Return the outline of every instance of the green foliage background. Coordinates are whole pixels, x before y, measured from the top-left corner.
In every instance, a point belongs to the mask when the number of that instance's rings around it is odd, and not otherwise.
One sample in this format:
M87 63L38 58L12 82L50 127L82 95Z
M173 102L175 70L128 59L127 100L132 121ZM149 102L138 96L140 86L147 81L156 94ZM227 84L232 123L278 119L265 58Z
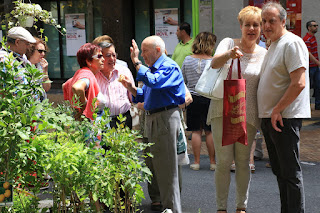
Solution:
M109 121L107 108L104 116L99 121L91 122L84 118L81 122L73 119L74 109L67 104L54 107L46 100L40 103L39 98L44 91L41 86L42 72L30 65L23 69L19 69L20 62L15 59L11 53L6 60L0 63L0 75L0 181L13 181L14 193L14 207L0 207L0 212L39 212L38 206L39 198L35 195L39 194L43 175L49 173L54 179L53 196L53 212L64 212L68 210L75 212L100 212L102 204L107 207L113 212L131 212L138 211L137 206L145 196L139 183L149 180L151 173L145 164L143 150L150 145L138 142L139 134L127 128L120 123L117 128L110 129L106 127ZM27 78L28 84L22 84L16 77L23 74ZM99 143L111 148L107 150L99 148ZM124 190L125 196L120 197L120 190ZM125 119L120 115L120 121ZM97 141L99 135L102 139Z

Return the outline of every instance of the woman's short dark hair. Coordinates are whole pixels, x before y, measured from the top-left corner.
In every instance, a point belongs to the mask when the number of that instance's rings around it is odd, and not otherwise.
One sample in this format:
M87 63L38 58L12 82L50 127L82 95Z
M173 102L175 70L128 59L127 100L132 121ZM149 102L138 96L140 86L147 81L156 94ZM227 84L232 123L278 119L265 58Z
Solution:
M36 37L33 38L36 40L36 43L31 44L27 50L26 55L28 59L30 59L32 55L33 55L36 50L36 46L40 43L44 45L46 51L48 51L48 47L46 43L43 39Z
M98 46L91 43L87 43L83 45L82 45L77 52L77 60L80 66L80 68L86 67L88 66L86 60L91 61L94 59L92 57L96 51L101 51L101 48Z
M213 33L207 32L202 32L198 34L194 40L194 41L192 45L192 52L195 54L201 54L212 55L216 41L217 38L216 37Z

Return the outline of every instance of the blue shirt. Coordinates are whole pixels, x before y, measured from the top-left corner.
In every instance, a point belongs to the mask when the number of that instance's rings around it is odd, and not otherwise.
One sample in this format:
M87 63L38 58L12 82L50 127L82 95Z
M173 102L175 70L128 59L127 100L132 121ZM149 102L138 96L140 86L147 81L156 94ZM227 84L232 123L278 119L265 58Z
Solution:
M185 88L182 73L179 67L176 62L175 62L164 54L161 55L151 68L141 65L136 78L137 81L142 81L145 85L141 88L137 88L137 94L135 98L133 95L133 103L144 102L144 106L145 110L150 110L159 108L171 105L179 105L185 103Z

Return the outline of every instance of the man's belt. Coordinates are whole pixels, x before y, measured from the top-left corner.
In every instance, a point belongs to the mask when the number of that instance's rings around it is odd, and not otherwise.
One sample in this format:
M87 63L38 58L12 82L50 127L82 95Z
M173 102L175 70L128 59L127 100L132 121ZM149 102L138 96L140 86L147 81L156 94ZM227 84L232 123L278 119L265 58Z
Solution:
M168 106L159 108L150 110L146 110L145 113L146 111L146 115L149 115L160 112L165 111L178 107L178 105L170 105Z

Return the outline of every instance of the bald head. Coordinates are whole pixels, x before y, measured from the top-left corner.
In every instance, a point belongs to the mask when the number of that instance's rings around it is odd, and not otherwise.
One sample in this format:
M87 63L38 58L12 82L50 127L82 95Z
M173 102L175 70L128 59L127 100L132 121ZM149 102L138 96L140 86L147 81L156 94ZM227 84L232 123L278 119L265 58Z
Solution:
M161 37L157 36L153 35L155 36L150 36L146 38L143 40L142 44L144 43L150 45L154 48L159 47L160 49L161 54L165 52L165 44Z
M144 59L145 63L149 66L152 66L165 51L165 44L163 40L158 36L150 36L146 38L145 38L142 43L141 46L141 51L142 49L141 55Z

